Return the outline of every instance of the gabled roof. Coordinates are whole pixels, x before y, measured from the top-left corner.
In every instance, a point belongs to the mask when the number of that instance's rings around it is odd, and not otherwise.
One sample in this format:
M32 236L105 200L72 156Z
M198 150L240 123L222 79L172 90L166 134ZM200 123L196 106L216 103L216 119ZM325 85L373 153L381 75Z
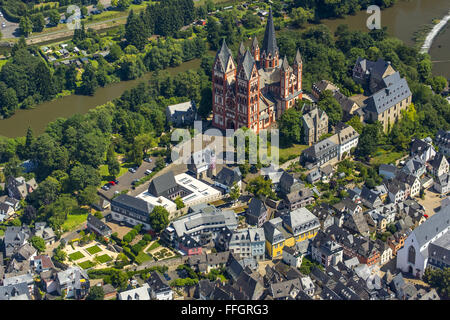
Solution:
M419 245L420 246L428 242L439 233L441 232L450 225L450 206L448 206L443 208L413 230Z
M151 213L153 209L152 205L144 200L130 196L126 194L122 194L112 200L112 204L124 207L133 209L138 213L142 215L146 216Z
M410 90L407 82L405 78L401 78L399 81L395 82L386 88L383 88L367 99L365 101L367 105L366 110L380 114L389 109L403 100L411 96L412 94Z
M437 153L433 160L431 161L430 162L431 167L436 170L440 168L441 164L447 162L448 164L448 162L445 156L441 153Z
M234 182L236 182L240 181L242 176L240 171L238 167L236 167L233 169L231 169L227 167L223 167L223 168L218 174L216 178L216 181L221 184L231 187L232 186Z
M247 210L247 215L251 215L255 217L259 217L267 212L267 208L264 202L258 198L252 198L249 204L249 206Z
M169 190L178 187L178 184L177 184L172 171L169 171L169 172L154 178L151 182L148 189L149 193L157 197L162 195Z
M255 65L255 61L252 55L248 49L247 49L242 59L241 68L244 70L245 80L249 80L251 79L251 75L253 68Z

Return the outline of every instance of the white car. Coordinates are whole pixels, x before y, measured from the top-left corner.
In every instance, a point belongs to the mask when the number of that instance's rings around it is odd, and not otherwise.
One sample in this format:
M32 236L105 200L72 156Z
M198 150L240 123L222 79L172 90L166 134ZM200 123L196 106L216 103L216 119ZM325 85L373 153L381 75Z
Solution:
M3 21L2 26L3 29L4 27L5 29L6 25Z
M148 175L152 173L152 170L147 169L145 172L145 175Z

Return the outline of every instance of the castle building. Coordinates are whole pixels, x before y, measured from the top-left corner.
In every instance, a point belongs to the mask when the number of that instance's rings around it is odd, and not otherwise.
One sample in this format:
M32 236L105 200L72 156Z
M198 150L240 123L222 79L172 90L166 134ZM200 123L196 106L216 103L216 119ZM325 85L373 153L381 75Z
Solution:
M232 53L224 41L219 51L217 52L212 71L212 80L213 126L223 129L237 129L244 126L257 133L262 129L266 129L278 119L284 111L292 107L298 99L302 99L302 59L299 51L297 50L293 65L289 65L287 58L280 59L275 34L272 12L270 10L262 46L260 49L257 39L253 39L251 51L241 43L236 62L233 58Z

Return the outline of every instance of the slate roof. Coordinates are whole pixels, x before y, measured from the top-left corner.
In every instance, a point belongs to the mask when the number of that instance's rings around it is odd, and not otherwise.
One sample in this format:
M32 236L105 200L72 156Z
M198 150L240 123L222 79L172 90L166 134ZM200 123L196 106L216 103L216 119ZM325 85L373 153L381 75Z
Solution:
M6 286L0 286L0 300L31 300L27 283L23 282L24 283L20 283Z
M236 167L233 169L231 169L227 167L223 167L223 168L218 174L216 178L216 181L221 184L230 187L232 187L233 183L236 182L240 181L242 176L240 171L238 167Z
M413 230L420 247L424 244L429 241L437 234L441 232L450 225L450 206L448 206L443 208Z
M87 223L91 225L95 228L99 230L103 233L106 233L112 231L112 230L109 226L104 223L99 219L93 215L91 214L89 214L87 218Z
M117 206L122 207L133 209L135 212L145 216L146 217L150 214L153 209L152 205L144 200L130 196L126 194L120 194L120 195L112 200L112 204Z
M178 184L177 184L172 171L169 171L169 172L154 178L151 182L148 189L148 192L154 196L158 197L163 195L170 190L176 188L178 188Z
M271 293L273 298L276 299L284 298L289 296L291 291L293 290L300 291L302 288L301 284L300 279L296 278L298 279L294 279L271 284Z
M365 101L366 105L366 110L374 112L378 114L382 113L388 109L392 107L401 101L407 98L412 94L407 83L406 79L403 78L398 81L392 84L386 88L382 89L367 99Z
M147 282L149 285L151 290L155 292L158 292L171 290L165 278L157 272L153 271L150 275L149 280L148 278Z
M433 160L429 162L432 168L436 170L438 170L442 162L446 162L447 160L443 154L441 153L437 153Z
M254 216L252 217L258 218L267 212L267 208L264 202L258 198L252 198L248 206L248 208L246 214L247 215Z
M428 251L428 257L439 261L440 262L444 263L446 266L450 266L450 233L448 232L442 236L434 242L429 244Z
M242 59L241 68L244 70L245 80L250 80L252 71L255 64L256 63L252 55L248 49L247 49Z
M263 43L261 50L261 53L265 52L267 55L271 53L272 57L276 55L274 54L279 51L276 41L275 29L274 26L272 12L271 8L270 8L264 36Z
M216 60L218 58L220 62L222 71L223 72L227 71L225 70L227 66L227 65L230 58L232 59L232 53L231 51L226 44L225 39L224 39L222 43L221 49L217 52L216 56Z

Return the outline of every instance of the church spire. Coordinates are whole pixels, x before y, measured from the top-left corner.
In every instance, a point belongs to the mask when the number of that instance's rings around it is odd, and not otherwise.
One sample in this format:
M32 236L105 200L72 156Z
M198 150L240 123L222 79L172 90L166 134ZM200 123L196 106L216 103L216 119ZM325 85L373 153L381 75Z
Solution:
M270 54L273 58L277 52L278 54L278 47L276 41L275 29L274 26L272 13L272 9L270 8L266 27L264 37L262 48L262 52L267 56Z

